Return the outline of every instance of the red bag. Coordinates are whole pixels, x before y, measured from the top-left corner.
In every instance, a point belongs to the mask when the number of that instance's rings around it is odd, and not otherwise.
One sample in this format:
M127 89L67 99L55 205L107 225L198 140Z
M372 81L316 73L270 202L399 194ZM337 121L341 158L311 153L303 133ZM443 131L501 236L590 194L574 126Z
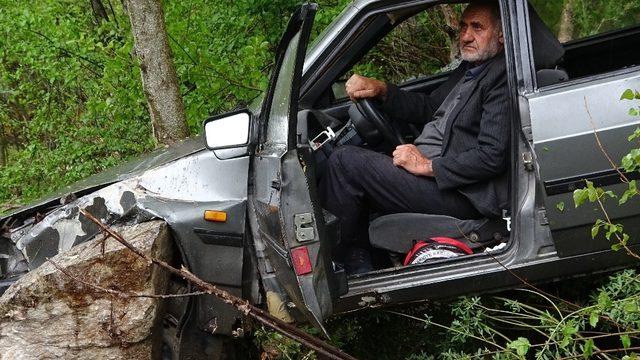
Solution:
M450 258L466 255L470 255L474 253L467 245L457 240L445 237L435 237L427 240L423 240L416 242L411 250L407 254L404 261L404 265L423 264L429 261L434 260Z

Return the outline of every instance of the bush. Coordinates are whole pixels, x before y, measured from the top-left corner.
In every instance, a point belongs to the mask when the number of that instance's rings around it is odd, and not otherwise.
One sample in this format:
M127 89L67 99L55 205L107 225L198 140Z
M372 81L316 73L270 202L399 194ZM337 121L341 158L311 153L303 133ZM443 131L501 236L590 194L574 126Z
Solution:
M133 43L128 18L119 2L105 2L110 20L96 24L89 2L47 0L27 3L0 0L0 97L0 137L4 135L9 145L9 161L0 174L0 203L24 203L149 150L155 147L146 102L142 90L138 65L132 54ZM191 134L199 133L202 120L208 116L244 105L261 94L267 83L273 60L273 51L290 16L298 2L294 0L244 0L235 2L194 0L189 2L164 2L165 17ZM316 28L322 28L347 2L342 1L321 5Z

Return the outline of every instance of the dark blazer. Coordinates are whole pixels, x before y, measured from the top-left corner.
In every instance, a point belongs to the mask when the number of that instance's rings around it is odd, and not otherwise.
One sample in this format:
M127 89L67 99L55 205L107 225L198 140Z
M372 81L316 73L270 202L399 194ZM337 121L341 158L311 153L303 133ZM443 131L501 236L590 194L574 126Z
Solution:
M455 189L467 197L480 213L489 217L500 217L502 209L508 209L508 172L511 117L504 56L501 54L490 60L488 64L474 80L474 84L466 92L461 94L461 99L449 117L443 140L442 157L433 160L434 177L440 190ZM395 120L417 123L425 123L432 120L433 115L440 105L466 72L470 64L463 62L451 75L447 81L429 95L404 91L393 85L388 86L387 98L384 104L385 112Z

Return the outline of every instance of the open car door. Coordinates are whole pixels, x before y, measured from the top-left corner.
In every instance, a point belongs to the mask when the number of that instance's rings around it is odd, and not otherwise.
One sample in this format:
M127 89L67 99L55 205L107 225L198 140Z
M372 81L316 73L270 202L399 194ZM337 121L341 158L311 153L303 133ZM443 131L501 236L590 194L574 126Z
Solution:
M322 325L324 319L332 313L332 304L335 293L334 276L330 259L330 246L324 230L324 219L321 207L314 202L315 182L303 160L308 154L296 148L296 128L298 108L298 101L304 58L317 5L308 3L301 6L291 19L277 51L276 63L261 111L258 147L252 163L252 186L250 190L250 208L254 234L264 246L264 251L270 263L262 280L275 277L302 315L326 334Z

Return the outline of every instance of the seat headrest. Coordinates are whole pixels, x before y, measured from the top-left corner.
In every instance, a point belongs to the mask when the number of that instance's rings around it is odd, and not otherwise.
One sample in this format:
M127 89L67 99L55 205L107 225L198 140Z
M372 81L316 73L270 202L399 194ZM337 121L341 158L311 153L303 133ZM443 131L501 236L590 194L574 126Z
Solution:
M544 69L550 69L555 67L564 55L565 51L562 45L554 34L543 22L536 11L530 3L529 6L529 15L533 50L535 66L537 70Z

